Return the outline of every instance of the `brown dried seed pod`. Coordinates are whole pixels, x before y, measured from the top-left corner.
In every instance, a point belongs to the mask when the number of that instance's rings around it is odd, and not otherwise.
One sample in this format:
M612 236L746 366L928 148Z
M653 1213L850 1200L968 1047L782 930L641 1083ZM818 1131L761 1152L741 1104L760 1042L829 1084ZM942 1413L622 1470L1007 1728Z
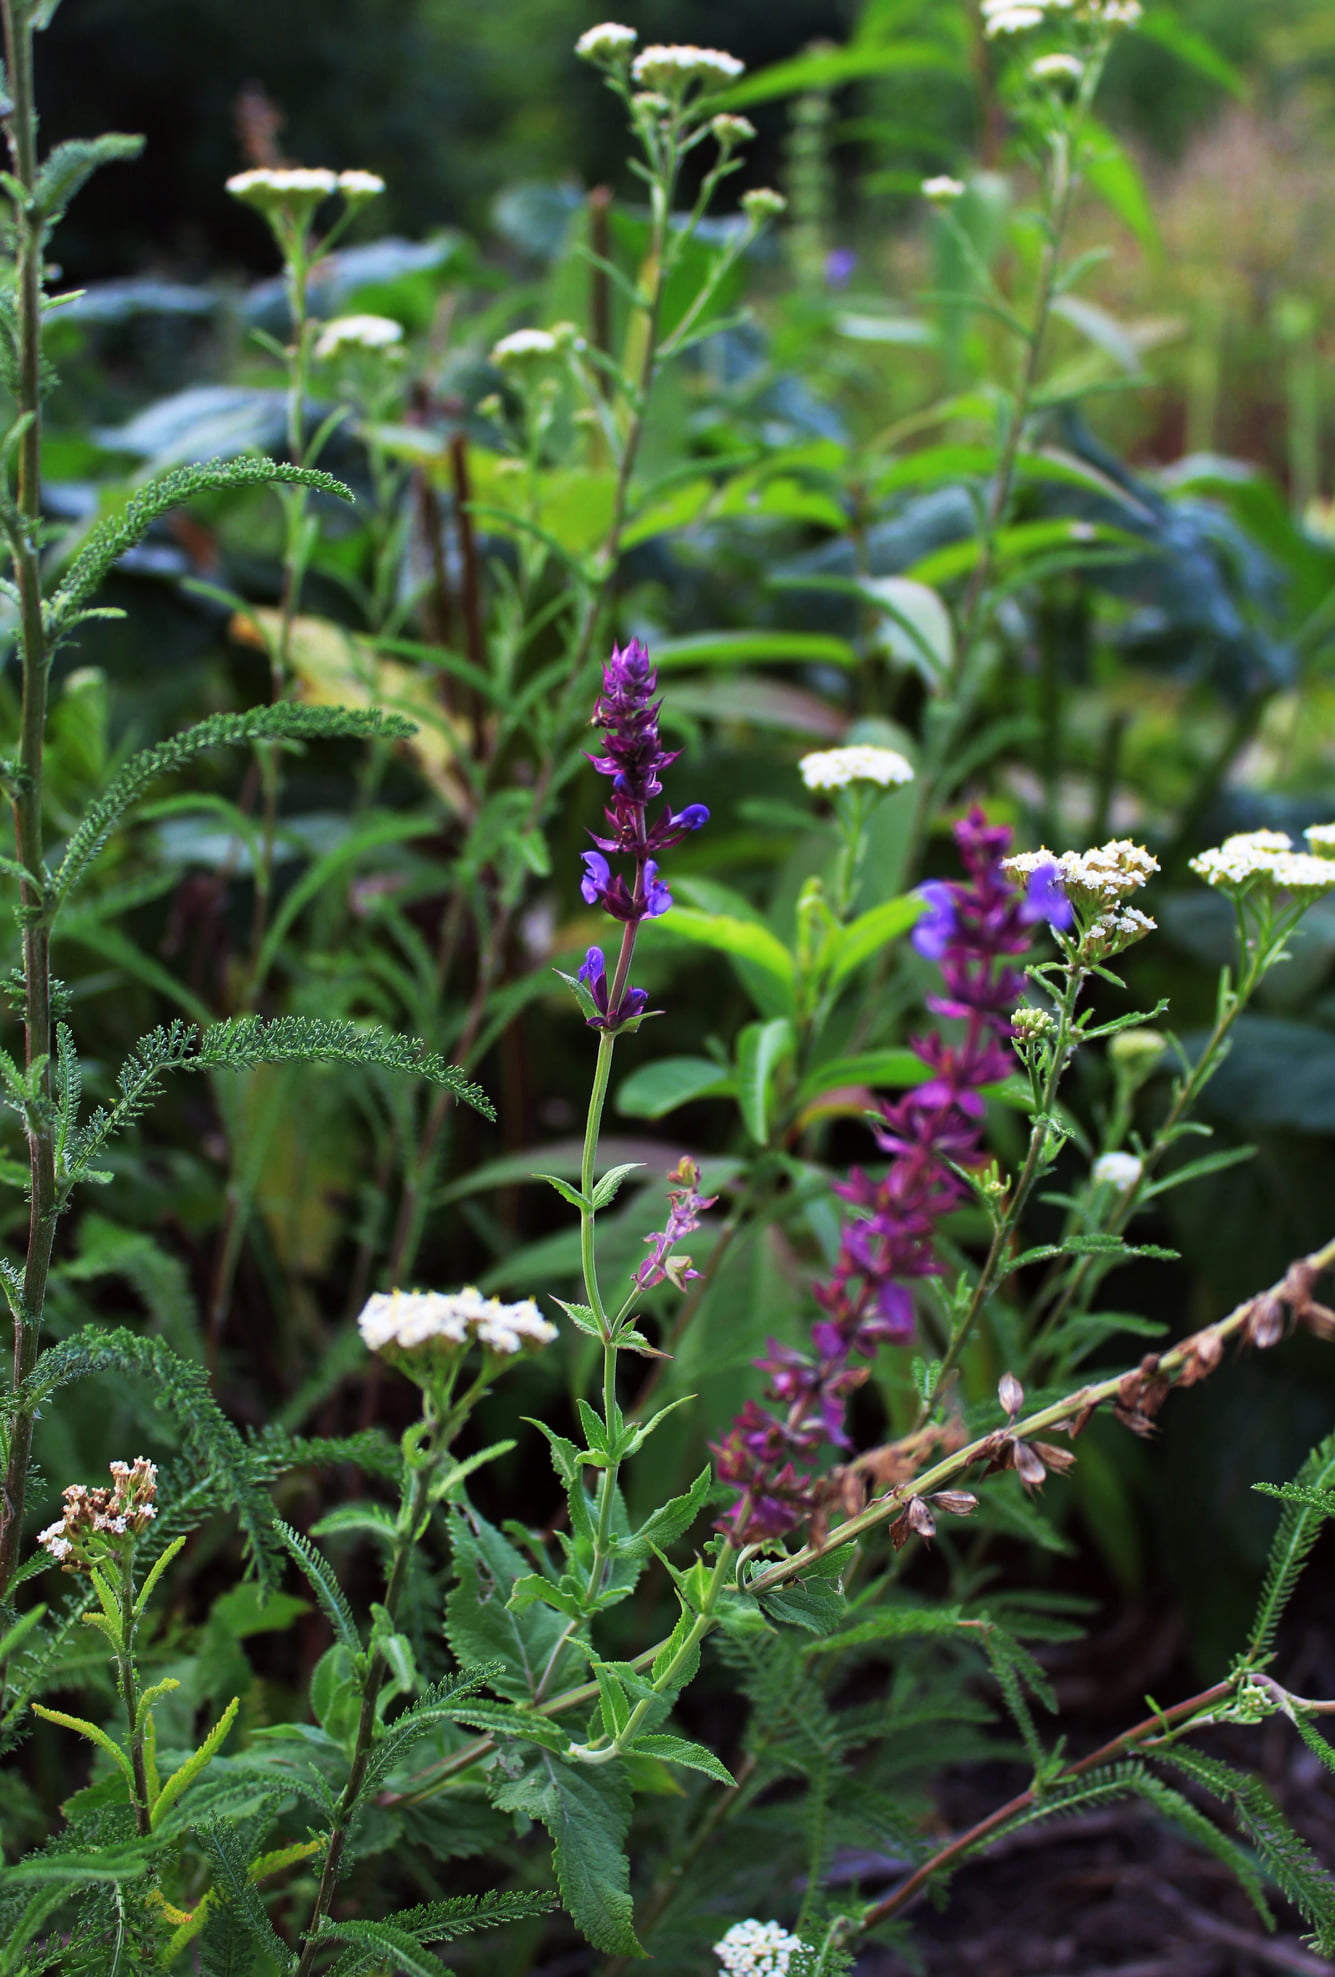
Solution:
M1016 1376L1009 1371L1003 1374L998 1387L998 1398L1009 1419L1014 1420L1020 1412L1024 1403L1024 1389Z
M1033 1447L1049 1470L1058 1474L1066 1473L1075 1465L1076 1457L1073 1451L1056 1447L1044 1442L1034 1442Z
M915 1496L910 1499L906 1512L909 1524L913 1531L925 1540L930 1540L936 1533L936 1522L924 1498Z
M1244 1336L1248 1343L1262 1350L1272 1348L1282 1337L1285 1327L1285 1307L1282 1298L1273 1292L1267 1292L1255 1300L1244 1327Z
M970 1492L958 1490L946 1490L933 1493L930 1502L944 1513L961 1516L970 1516L978 1508L978 1498Z
M1040 1487L1045 1479L1046 1471L1042 1460L1031 1446L1022 1442L1014 1444L1014 1466L1024 1486L1029 1489Z
M894 1548L897 1552L906 1544L911 1533L911 1528L907 1508L891 1524L889 1534Z

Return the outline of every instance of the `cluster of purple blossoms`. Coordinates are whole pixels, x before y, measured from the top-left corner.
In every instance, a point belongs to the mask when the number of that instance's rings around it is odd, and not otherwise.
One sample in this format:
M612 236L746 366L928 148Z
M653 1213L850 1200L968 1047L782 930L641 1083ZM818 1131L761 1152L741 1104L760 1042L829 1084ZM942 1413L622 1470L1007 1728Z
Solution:
M660 702L654 699L658 677L645 648L633 638L625 648L615 648L604 667L603 687L592 721L604 730L603 754L588 756L596 770L612 779L611 798L605 809L608 835L590 834L597 849L582 854L581 894L589 905L600 905L623 926L622 946L614 977L609 981L602 949L591 946L578 975L594 1000L599 1014L588 1019L591 1027L614 1030L644 1012L648 995L626 982L637 928L643 919L661 916L672 904L671 892L659 876L656 855L707 823L710 811L702 804L691 804L678 813L666 805L655 823L648 822L648 805L663 792L659 773L677 759L677 751L664 750L659 733ZM608 854L631 856L635 867L629 879L612 871Z
M699 1192L700 1168L689 1156L684 1155L676 1168L667 1177L678 1185L669 1190L670 1209L665 1228L646 1237L650 1252L633 1274L633 1281L642 1290L647 1290L666 1280L682 1291L687 1280L700 1277L688 1255L673 1255L677 1243L700 1228L700 1215L715 1204L717 1197L703 1197Z
M883 1104L875 1139L892 1162L879 1180L856 1168L835 1191L858 1212L845 1229L835 1270L814 1292L823 1314L812 1326L809 1353L772 1342L759 1368L769 1376L766 1393L783 1411L771 1412L749 1401L726 1441L713 1447L720 1479L738 1489L738 1500L718 1527L740 1546L782 1536L815 1509L814 1476L797 1465L827 1442L840 1449L849 1445L844 1419L847 1396L864 1381L880 1344L906 1344L915 1328L911 1283L941 1271L934 1240L942 1220L968 1192L957 1169L975 1167L982 1160L983 1087L1004 1079L1012 1067L1010 1017L1023 983L1011 960L1027 950L1037 921L1067 928L1073 915L1054 867L1039 867L1021 893L1000 869L1011 835L975 810L954 829L967 877L959 882L932 881L920 890L927 906L911 937L918 952L941 965L945 992L927 998L933 1013L964 1023L963 1035L947 1042L937 1030L911 1044L931 1075L902 1098Z

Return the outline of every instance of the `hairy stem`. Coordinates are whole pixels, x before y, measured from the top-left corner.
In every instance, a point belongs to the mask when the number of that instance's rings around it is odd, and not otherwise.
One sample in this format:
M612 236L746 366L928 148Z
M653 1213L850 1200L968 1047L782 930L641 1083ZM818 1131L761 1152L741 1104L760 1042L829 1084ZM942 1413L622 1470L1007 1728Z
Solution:
M13 554L20 601L19 639L22 667L19 763L12 794L17 859L33 877L22 885L25 1033L25 1064L30 1072L50 1056L51 1010L49 935L43 884L42 776L47 700L48 657L43 623L39 536L41 504L40 415L42 229L27 197L14 203L18 348L17 415L27 421L18 449L17 528ZM27 1115L31 1203L21 1314L14 1322L13 1383L16 1388L30 1375L36 1362L56 1220L55 1157L49 1071L41 1069ZM28 195L37 176L31 13L16 0L1 0L0 9L12 110L6 124L12 171ZM33 1424L31 1411L20 1409L11 1427L0 1515L0 1597L6 1592L15 1571L21 1538Z

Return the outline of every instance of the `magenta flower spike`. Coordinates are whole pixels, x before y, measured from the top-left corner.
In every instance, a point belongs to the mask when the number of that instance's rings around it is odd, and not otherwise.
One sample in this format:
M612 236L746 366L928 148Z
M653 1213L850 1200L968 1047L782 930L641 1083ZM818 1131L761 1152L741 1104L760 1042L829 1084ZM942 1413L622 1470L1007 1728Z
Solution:
M768 1377L766 1393L780 1408L772 1413L749 1401L725 1442L713 1446L720 1479L738 1489L737 1502L716 1527L742 1546L783 1535L804 1520L814 1505L814 1475L796 1467L824 1442L841 1449L849 1444L844 1420L847 1397L867 1376L864 1366L883 1344L906 1345L916 1330L912 1285L942 1269L935 1245L941 1222L968 1194L959 1172L982 1162L983 1087L1006 1078L1012 1064L1010 1015L1023 983L1013 959L1028 950L1033 926L1044 918L1059 928L1070 924L1071 910L1055 870L1036 873L1022 893L1000 869L1011 835L974 810L954 828L966 876L963 881L931 881L919 890L927 905L911 936L916 951L940 965L943 991L926 998L933 1013L964 1023L963 1035L948 1041L937 1030L911 1041L930 1076L899 1099L883 1104L875 1138L891 1164L879 1180L855 1167L835 1191L852 1209L832 1276L813 1287L823 1315L812 1324L808 1352L775 1344L757 1365Z

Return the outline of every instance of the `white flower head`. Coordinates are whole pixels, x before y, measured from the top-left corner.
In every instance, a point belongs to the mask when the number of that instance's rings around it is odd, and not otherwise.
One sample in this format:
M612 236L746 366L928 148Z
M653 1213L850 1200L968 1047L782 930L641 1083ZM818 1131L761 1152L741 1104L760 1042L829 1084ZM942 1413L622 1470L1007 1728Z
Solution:
M854 782L868 782L887 788L913 781L914 771L903 755L891 749L863 744L858 744L832 750L815 752L802 758L799 768L806 787L814 791L841 790Z
M1143 1173L1143 1163L1135 1155L1122 1151L1104 1153L1096 1159L1091 1170L1091 1178L1096 1186L1109 1186L1124 1195L1139 1183Z
M371 1295L357 1320L364 1343L414 1378L453 1362L475 1342L491 1355L505 1359L539 1348L557 1338L556 1328L549 1324L531 1298L509 1304L469 1286L455 1293L398 1290Z
M255 168L232 176L226 182L226 189L232 196L253 207L271 219L286 217L304 221L337 189L338 176L323 168L292 168Z
M1307 828L1304 832L1304 837L1312 853L1323 858L1335 859L1335 822Z
M499 368L527 366L531 363L551 358L558 353L557 339L547 331L534 328L521 328L500 339L493 347L490 354L490 362Z
M386 189L386 182L380 175L364 170L346 170L338 173L337 184L339 192L349 204L360 204L383 194Z
M638 38L635 28L612 22L604 22L588 29L580 36L575 45L575 53L582 59L599 63L620 62L626 57Z
M734 81L744 72L745 63L725 51L686 44L654 44L645 48L633 61L631 73L637 83L651 90L660 90L679 98L694 84L706 93Z
M1052 53L1039 58L1031 64L1030 73L1035 80L1047 82L1079 82L1084 73L1084 64L1078 57L1067 53Z
M1254 891L1286 892L1315 898L1335 887L1335 858L1294 851L1286 833L1263 830L1235 835L1190 861L1190 869L1212 887L1237 898Z
M385 350L401 343L403 336L403 325L392 319L374 314L355 314L331 319L323 326L314 346L314 356L319 361L327 361L349 348L370 351Z
M952 205L964 196L967 186L961 181L948 175L940 175L923 180L921 188L922 194L931 203L943 206Z
M803 1949L802 1939L787 1931L777 1922L762 1922L752 1918L733 1924L713 1947L726 1977L787 1977L791 1959Z
M1068 851L1057 855L1043 847L1034 852L1014 854L1002 861L1002 870L1014 880L1027 880L1039 869L1054 866L1067 896L1077 908L1105 913L1147 882L1159 869L1158 861L1142 847L1129 840L1115 840L1083 852ZM1146 922L1141 931L1152 931L1153 922Z
M1005 35L1022 33L1043 25L1044 15L1039 7L1027 5L1018 5L1007 7L987 16L984 25L985 38L995 39Z

